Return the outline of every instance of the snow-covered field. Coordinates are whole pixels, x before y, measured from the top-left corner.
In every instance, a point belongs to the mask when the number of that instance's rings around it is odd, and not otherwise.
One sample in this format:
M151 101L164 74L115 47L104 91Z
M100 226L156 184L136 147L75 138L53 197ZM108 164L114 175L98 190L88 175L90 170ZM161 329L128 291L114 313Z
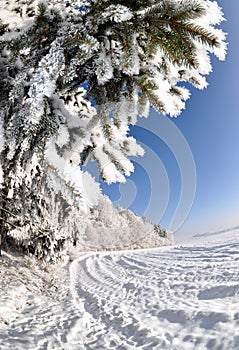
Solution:
M196 241L186 245L147 250L106 253L87 253L79 255L70 265L64 268L47 266L44 270L34 265L30 268L25 265L30 263L27 258L18 258L4 254L0 261L1 265L0 318L0 349L29 350L49 349L64 350L81 350L85 349L116 350L138 349L143 350L188 350L192 349L239 350L239 232L232 234L220 235Z

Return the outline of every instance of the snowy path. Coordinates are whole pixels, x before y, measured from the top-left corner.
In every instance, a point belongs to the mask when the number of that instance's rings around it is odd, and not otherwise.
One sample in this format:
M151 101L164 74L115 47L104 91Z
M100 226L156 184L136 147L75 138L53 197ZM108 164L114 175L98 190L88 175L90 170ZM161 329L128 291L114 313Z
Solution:
M229 242L192 246L172 247L143 251L88 254L83 254L71 264L69 277L52 298L39 296L32 305L28 305L10 327L4 330L0 328L0 349L33 350L53 349L58 350L111 350L131 350L135 349L146 350L202 350L206 349L221 350L239 350L239 240Z
M239 243L209 247L195 247L173 248L127 253L89 255L75 261L71 267L72 284L75 296L75 303L81 312L84 321L79 324L79 338L86 349L142 349L146 350L157 349L215 349L220 350L239 349Z

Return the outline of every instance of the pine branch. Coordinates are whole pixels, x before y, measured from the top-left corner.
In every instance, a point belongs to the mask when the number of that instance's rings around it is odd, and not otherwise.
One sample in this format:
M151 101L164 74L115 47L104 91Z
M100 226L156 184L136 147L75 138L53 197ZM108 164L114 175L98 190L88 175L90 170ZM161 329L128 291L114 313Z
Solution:
M184 45L189 51L190 53L192 50L192 44L190 45L187 41L173 25L172 28L175 32L178 37Z
M122 174L126 173L127 169L124 167L120 161L120 158L117 157L112 153L105 147L103 147L104 152L109 158L116 167ZM123 153L122 156L120 157L123 157Z
M128 28L126 25L126 29L125 44L125 67L128 68L129 66L128 62L127 62L129 58L129 37L128 32Z
M110 142L112 141L112 137L111 126L108 124L106 116L102 118L101 119L101 128L104 136L106 140L108 140Z
M165 112L165 106L159 100L152 92L149 88L148 88L142 83L137 79L133 77L132 76L132 81L139 87L143 95L144 94L145 94L153 105L157 107L157 109L161 112Z
M199 38L204 42L205 42L211 46L218 46L219 44L214 36L208 32L203 28L199 26L193 25L190 23L186 23L182 24L182 23L175 21L174 23L172 20L158 19L152 19L152 21L157 23L168 24L172 28L175 26L181 28L185 33L187 35L192 34L190 35L194 38Z
M190 25L182 24L178 22L175 22L175 26L177 26L189 32L197 37L198 37L203 41L207 42L210 46L218 46L219 44L214 36L209 33L205 31L202 27L198 26L190 27ZM172 25L173 27L173 24Z
M178 37L182 42L182 43L186 46L181 49L180 44L177 43L170 38L170 33L165 31L165 32L161 30L158 26L153 25L154 28L166 39L166 43L171 43L176 50L170 50L172 54L176 57L177 56L173 53L180 53L183 58L184 56L185 61L189 63L190 65L194 66L195 64L193 59L191 55L190 55L192 52L192 47L189 46L189 45L183 37L179 34ZM156 40L162 45L163 45L162 41L160 42L158 38ZM177 58L175 59L174 57L174 61L179 62L179 59ZM164 44L164 49L166 46L166 44ZM169 52L169 49L167 45L167 49Z
M190 7L185 9L186 10L181 11L177 14L172 17L171 19L174 20L179 20L194 19L199 17L205 13L205 8L199 4L189 4Z
M70 40L64 43L63 46L64 47L68 46L74 43L80 43L85 44L92 48L94 45L93 43L88 40L84 39L81 39L79 36L79 32L76 32L73 38L73 39Z
M170 89L170 93L174 95L176 95L180 97L182 96L182 95L181 91L177 88L175 87L171 87Z
M84 165L86 164L87 160L88 159L95 148L95 146L92 146L90 145L85 148L84 149L81 154L81 164Z
M152 58L153 56L153 54L155 46L155 37L153 36L151 36L151 41L149 49L149 58Z
M151 20L152 18L160 16L160 18L163 18L169 14L172 9L170 2L165 3L167 2L162 1L160 4L153 5L147 9L143 15L143 18L147 20Z
M166 52L167 53L170 55L168 56L172 58L170 59L173 59L173 61L178 63L179 62L178 58L177 58L175 53L160 39L158 37L154 36L154 40L160 44L160 45Z

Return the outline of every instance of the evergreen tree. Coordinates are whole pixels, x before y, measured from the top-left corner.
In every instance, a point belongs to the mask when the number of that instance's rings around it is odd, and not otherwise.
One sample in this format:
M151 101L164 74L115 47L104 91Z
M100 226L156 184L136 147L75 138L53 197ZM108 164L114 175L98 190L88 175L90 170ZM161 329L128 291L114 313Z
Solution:
M135 124L138 116L148 117L150 105L160 113L176 116L181 112L190 93L180 82L190 83L198 88L204 88L207 84L204 76L212 70L208 53L213 53L221 60L225 54L225 37L221 30L214 27L222 20L221 11L214 2L206 0L149 0L131 1L85 0L68 2L57 0L35 2L35 0L10 1L1 7L0 36L0 82L1 86L0 143L0 173L1 195L0 212L1 234L4 244L15 240L41 257L44 244L51 251L58 250L66 241L77 242L77 232L82 232L78 213L96 205L100 190L88 173L81 172L81 166L90 158L97 162L102 178L109 183L123 180L134 170L128 156L143 155L143 150L128 133L130 124Z

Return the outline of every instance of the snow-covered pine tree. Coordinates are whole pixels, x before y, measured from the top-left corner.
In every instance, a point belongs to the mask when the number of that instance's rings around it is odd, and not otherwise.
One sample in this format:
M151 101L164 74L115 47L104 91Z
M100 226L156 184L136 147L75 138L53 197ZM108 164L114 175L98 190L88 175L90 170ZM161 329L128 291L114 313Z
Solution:
M14 242L40 256L59 250L66 240L76 244L82 226L79 213L97 204L100 190L89 174L82 171L79 164L84 164L89 157L97 162L102 178L108 182L123 181L135 169L127 157L141 155L143 151L134 138L128 135L129 125L137 122L137 116L148 117L150 105L161 113L177 116L184 107L190 92L178 82L188 82L201 89L207 85L205 77L211 70L209 53L213 53L221 60L225 55L225 34L215 26L224 18L216 3L206 0L126 0L87 0L66 2L59 0L42 1L26 0L11 1L1 2L0 43L0 83L1 87L0 142L0 180L1 190L0 209L1 237L5 245Z

